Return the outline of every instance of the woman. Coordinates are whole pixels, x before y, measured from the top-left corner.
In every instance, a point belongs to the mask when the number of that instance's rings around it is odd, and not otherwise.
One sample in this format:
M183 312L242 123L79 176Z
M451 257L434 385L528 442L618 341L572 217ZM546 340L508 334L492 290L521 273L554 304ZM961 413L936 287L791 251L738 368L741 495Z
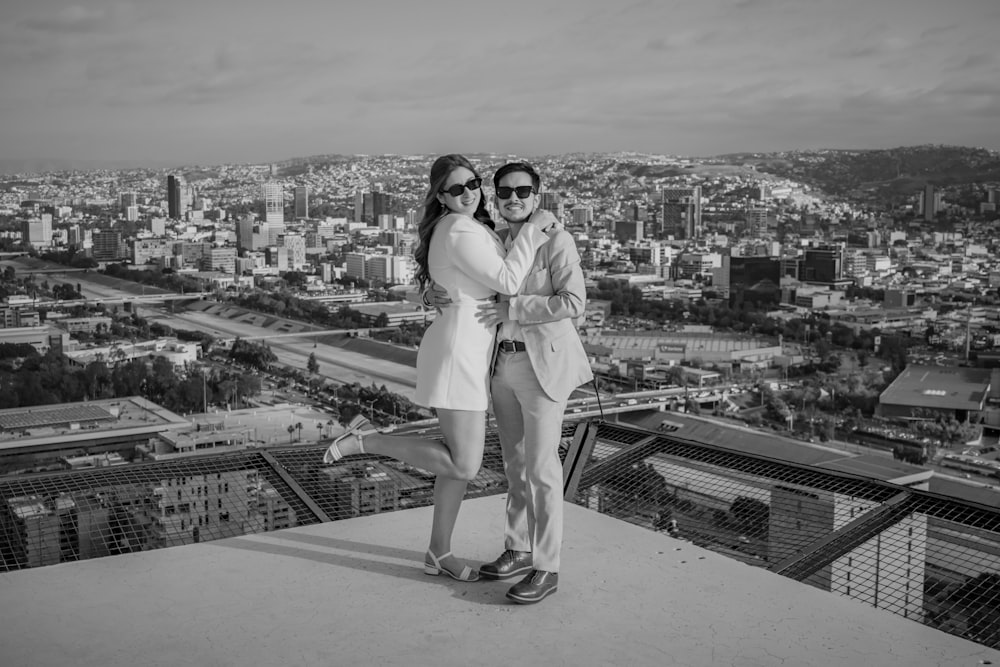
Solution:
M365 453L392 457L437 475L434 490L434 509L430 544L425 559L425 573L433 575L444 574L461 581L476 581L479 574L451 555L451 538L468 481L474 478L481 467L485 438L485 418L488 405L489 368L496 330L478 322L477 305L493 299L497 293L514 294L531 268L537 249L549 240L541 225L551 226L553 216L538 216L523 228L507 256L486 210L481 190L482 180L465 157L452 154L437 158L430 171L430 187L424 203L424 215L418 227L419 244L414 256L419 267L416 275L422 287L431 281L447 290L450 302L425 332L418 351L416 403L436 409L445 443L414 437L380 434L360 414L348 424L348 431L333 442L323 458L328 464L350 454Z

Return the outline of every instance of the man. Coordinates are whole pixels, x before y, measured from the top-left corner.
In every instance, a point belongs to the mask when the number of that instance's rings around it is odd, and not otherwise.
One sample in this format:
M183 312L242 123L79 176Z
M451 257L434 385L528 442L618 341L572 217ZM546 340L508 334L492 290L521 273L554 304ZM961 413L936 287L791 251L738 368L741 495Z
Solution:
M563 229L550 232L550 241L537 252L533 266L517 294L480 307L480 320L489 326L500 325L492 373L491 392L508 484L504 551L497 559L479 567L483 579L508 579L527 574L506 593L517 604L535 604L557 590L563 527L563 475L558 450L566 404L572 390L594 378L574 321L584 316L586 293L580 261L573 237ZM498 232L508 249L540 201L540 176L527 163L517 162L503 165L494 176L499 211L509 228Z

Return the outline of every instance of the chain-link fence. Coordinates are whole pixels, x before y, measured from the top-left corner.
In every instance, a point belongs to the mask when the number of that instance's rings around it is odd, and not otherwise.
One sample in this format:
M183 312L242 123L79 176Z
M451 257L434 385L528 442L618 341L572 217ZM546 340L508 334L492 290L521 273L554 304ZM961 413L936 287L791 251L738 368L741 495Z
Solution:
M233 453L184 457L166 461L39 474L0 476L0 571L24 568L230 537L431 504L434 479L428 473L390 459L375 457L352 457L332 466L322 464L325 445L315 444L261 449L248 449ZM469 484L468 497L496 493L506 488L498 439L493 432L487 438L483 468ZM440 434L432 429L426 436L437 438Z
M1000 509L900 485L739 452L738 434L725 447L692 441L673 433L660 433L609 423L594 423L591 434L592 444L573 497L574 502L645 527L678 537L733 558L857 600L995 648L1000 648Z
M651 431L617 424L565 422L562 448L569 496L575 503L719 552L753 566L761 567L993 647L1000 647L1000 509L867 478L740 452L738 435L725 446L689 440L676 433ZM0 477L0 571L17 569L223 538L431 504L433 476L396 461L373 456L351 457L332 466L322 464L323 444L258 449L96 469ZM469 487L469 497L503 492L506 486L498 440L493 429L488 434L483 469ZM438 439L440 433L431 428L424 435Z

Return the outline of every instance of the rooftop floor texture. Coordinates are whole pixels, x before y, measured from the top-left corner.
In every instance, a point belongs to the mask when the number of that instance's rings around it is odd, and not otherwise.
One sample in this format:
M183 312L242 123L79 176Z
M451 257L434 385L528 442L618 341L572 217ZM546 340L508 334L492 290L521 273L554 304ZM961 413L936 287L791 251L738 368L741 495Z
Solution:
M465 583L424 575L421 565L433 508L426 507L210 542L0 574L0 652L5 667L211 665L576 665L907 666L1000 664L1000 652L859 603L569 503L559 593L534 606L516 606L503 598L510 581ZM473 563L494 558L502 546L504 494L466 501L455 534L455 552Z

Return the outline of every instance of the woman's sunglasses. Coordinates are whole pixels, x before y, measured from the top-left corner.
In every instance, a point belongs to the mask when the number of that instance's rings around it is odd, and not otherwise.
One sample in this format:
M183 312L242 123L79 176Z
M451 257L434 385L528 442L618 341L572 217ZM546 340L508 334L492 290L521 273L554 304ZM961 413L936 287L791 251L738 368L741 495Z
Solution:
M479 189L482 183L482 179L477 177L470 180L463 184L455 184L447 188L440 191L440 192L449 194L453 197L459 197L467 189L471 191Z

